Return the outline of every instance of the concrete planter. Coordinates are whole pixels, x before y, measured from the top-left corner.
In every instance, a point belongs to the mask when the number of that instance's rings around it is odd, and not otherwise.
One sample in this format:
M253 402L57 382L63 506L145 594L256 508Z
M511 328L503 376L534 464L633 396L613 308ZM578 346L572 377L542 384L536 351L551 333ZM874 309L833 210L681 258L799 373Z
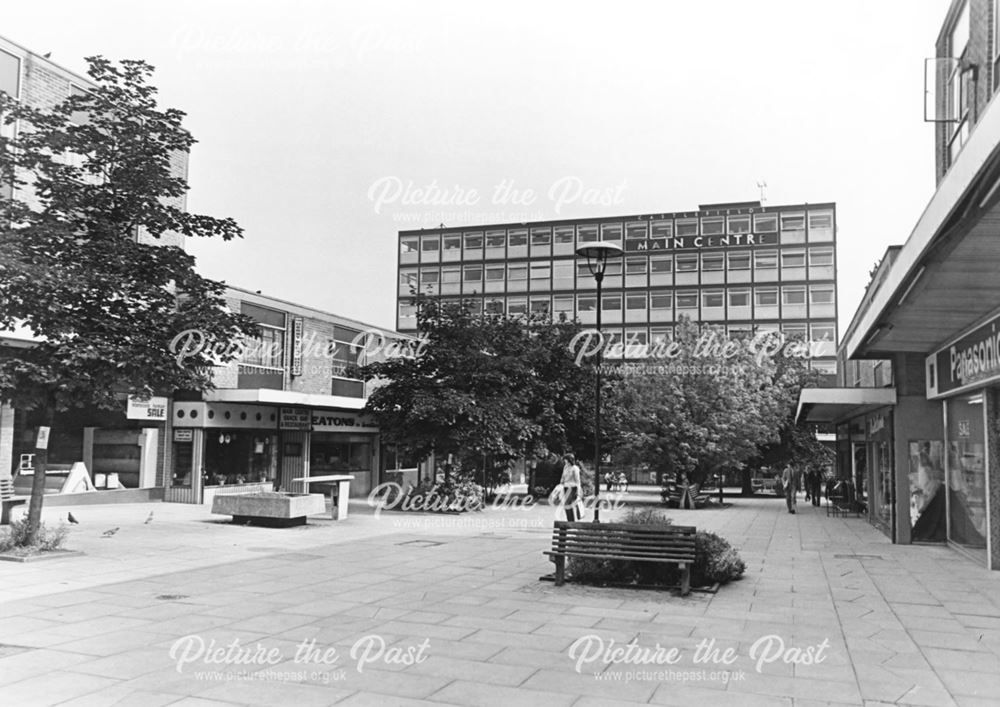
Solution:
M324 514L325 510L325 502L322 494L270 493L215 495L212 504L212 514L233 515L233 523L251 523L279 527L305 524L308 515Z

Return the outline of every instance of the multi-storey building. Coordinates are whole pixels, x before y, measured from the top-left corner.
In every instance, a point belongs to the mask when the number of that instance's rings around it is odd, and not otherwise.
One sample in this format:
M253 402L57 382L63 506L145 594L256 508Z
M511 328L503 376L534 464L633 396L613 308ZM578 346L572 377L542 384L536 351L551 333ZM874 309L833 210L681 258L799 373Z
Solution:
M937 39L935 56L924 62L934 101L925 107L924 119L936 123L934 151L937 188L903 245L888 251L840 344L852 375L841 389L802 391L799 416L808 421L836 423L840 476L869 481L864 501L869 518L896 542L943 541L987 567L1000 570L1000 335L1000 242L996 236L1000 217L1000 9L999 0L952 0Z
M602 330L611 340L622 339L631 344L653 344L671 338L675 324L683 315L697 322L724 327L729 335L769 329L828 343L811 364L820 371L833 375L836 365L834 346L837 338L836 267L836 216L834 203L764 206L759 201L701 205L697 211L407 231L399 232L397 330L411 333L416 327L413 293L468 300L485 313L520 315L543 313L577 319L586 326L595 323L597 307L601 306ZM613 242L623 248L624 256L609 263L598 304L595 281L586 262L575 254L578 246L597 241Z

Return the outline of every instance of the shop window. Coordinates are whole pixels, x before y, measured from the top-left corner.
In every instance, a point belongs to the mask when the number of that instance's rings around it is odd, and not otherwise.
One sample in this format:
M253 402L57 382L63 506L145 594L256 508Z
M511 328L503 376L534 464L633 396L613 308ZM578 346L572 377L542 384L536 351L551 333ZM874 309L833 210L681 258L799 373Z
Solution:
M274 481L277 477L277 436L263 431L205 429L204 461L205 483L212 486L233 485Z

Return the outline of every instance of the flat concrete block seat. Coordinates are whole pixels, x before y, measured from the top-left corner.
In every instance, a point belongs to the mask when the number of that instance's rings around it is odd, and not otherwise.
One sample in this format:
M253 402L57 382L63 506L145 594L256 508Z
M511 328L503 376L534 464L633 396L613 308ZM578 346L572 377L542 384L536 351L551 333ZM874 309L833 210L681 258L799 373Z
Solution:
M325 510L325 501L322 494L272 493L217 495L213 499L212 514L233 515L233 523L248 523L273 527L286 527L305 524L309 515L323 514Z

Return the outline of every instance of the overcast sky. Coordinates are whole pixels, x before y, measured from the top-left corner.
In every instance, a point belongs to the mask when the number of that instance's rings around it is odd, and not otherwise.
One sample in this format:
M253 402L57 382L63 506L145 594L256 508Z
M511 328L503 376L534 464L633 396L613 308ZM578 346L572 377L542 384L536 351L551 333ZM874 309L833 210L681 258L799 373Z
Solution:
M872 267L889 245L905 241L934 189L933 128L923 121L923 60L930 55L949 0L742 0L630 2L257 2L79 0L6 4L0 34L81 73L88 55L145 59L154 65L163 106L181 108L197 141L190 160L190 211L236 218L246 232L241 243L192 243L203 273L231 284L385 326L394 326L397 231L411 227L686 211L702 203L755 200L765 180L767 204L837 202L840 332L850 322ZM441 191L430 204L411 191L436 186Z

